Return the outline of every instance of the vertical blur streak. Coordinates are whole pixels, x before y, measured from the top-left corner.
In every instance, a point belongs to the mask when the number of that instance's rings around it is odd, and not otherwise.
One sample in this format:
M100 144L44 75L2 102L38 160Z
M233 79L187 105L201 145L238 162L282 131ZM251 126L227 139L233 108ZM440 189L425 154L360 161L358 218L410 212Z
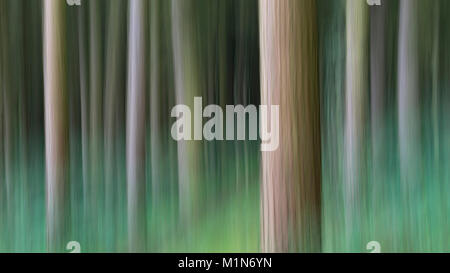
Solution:
M104 124L105 166L104 170L105 176L105 203L106 219L105 224L107 228L108 226L105 240L107 244L106 251L114 251L117 246L117 240L120 223L119 214L113 213L119 211L120 193L125 190L121 186L121 182L122 159L124 155L122 151L124 137L123 133L125 126L123 116L124 112L123 95L125 77L122 76L126 73L126 55L121 53L125 51L126 26L126 12L127 2L122 0L110 0L108 6L107 43L106 56L104 102L105 107L104 112L105 126Z
M190 0L182 1L172 0L172 29L173 51L173 61L175 84L175 98L177 104L184 104L190 107L193 112L194 106L194 96L201 96L201 92L198 73L199 69L197 54L197 35L195 27L195 20L190 21L190 16L193 16L195 8L194 1ZM178 141L178 166L179 188L179 203L181 220L183 227L188 227L190 222L194 220L197 215L198 209L197 202L201 201L200 189L202 158L201 144L196 141L183 141ZM191 126L193 128L196 121L193 118ZM194 137L199 137L195 132L193 132ZM190 114L196 116L194 112Z
M77 35L67 35L66 48L66 82L68 106L69 138L69 160L70 202L71 231L70 238L75 238L79 241L84 234L78 227L83 218L82 214L78 212L83 210L83 195L82 166L81 119L80 106L80 76L79 59L80 61L78 46L80 37ZM75 34L79 32L78 15L78 11L73 9L66 9L66 33L73 33Z
M343 211L344 205L343 201L344 161L344 128L345 106L345 70L346 46L345 27L346 19L345 15L346 5L346 0L318 0L319 41L319 57L321 100L322 170L322 246L323 252L343 251L345 239L342 235L344 230Z
M64 17L65 13L64 8L65 3L62 1L44 0L44 7L44 78L45 92L44 96L45 112L46 161L47 197L47 222L48 250L52 252L63 250L67 240L66 233L68 214L68 169L68 131L65 78L65 47L64 43L65 39L64 32L65 26Z
M385 74L386 64L385 66L386 50L386 15L388 4L386 3L378 8L370 10L370 68L371 120L372 148L372 170L374 174L373 182L379 184L385 180L382 175L385 168L384 164L387 159L384 146L386 144L385 133L386 108L386 87L387 89ZM377 194L377 192L372 192L372 194Z
M450 167L450 50L450 0L381 0L381 6L368 6L364 0L135 0L83 0L79 6L63 0L0 0L0 252L66 251L67 241L79 241L82 252L151 251L193 251L197 252L284 251L365 252L368 241L379 241L382 252L404 251L448 251L450 244ZM227 126L226 105L261 105L279 105L280 146L274 152L261 152L260 140L248 140L250 131L257 123L253 114L245 114L246 140L236 140L238 123ZM171 109L180 104L188 106L192 141L176 141L170 135L179 118L171 117ZM225 118L224 127L193 106L205 107L212 104L223 108L213 116ZM202 129L224 133L226 140L205 140Z
M162 177L160 173L163 166L161 160L164 157L162 151L163 144L160 130L161 126L160 107L161 102L160 95L161 94L160 89L160 56L161 52L159 47L160 43L160 23L159 15L161 11L159 0L150 0L150 11L150 117L151 165L152 198L153 205L158 204L160 196L163 198L161 188L163 187L161 179Z
M146 243L146 230L145 171L145 157L146 99L145 93L146 83L145 69L146 29L145 25L146 21L146 0L131 0L129 7L129 26L128 71L127 104L126 144L127 148L127 183L128 223L129 251L134 252L140 252L145 251Z
M24 196L27 180L27 145L26 141L27 129L25 95L24 72L24 32L23 28L16 28L24 20L23 13L23 0L8 1L8 25L9 37L8 41L9 75L10 76L9 87L10 96L9 106L11 110L13 136L11 149L13 153L12 164L14 181L11 186L12 202L14 213L14 219L10 219L13 227L12 233L17 233L19 227L25 226L25 217L24 210L29 199ZM23 245L23 238L16 237L12 246L17 249L19 245Z
M414 193L418 191L419 184L422 179L421 151L420 127L419 88L418 52L417 7L418 4L416 0L401 0L400 5L399 25L398 80L398 129L400 161L400 180L402 188L402 197L403 215L405 220L405 224L403 232L407 235L411 234L413 228L417 227L420 223L413 223L410 207L413 200L417 200ZM405 245L405 250L412 250L413 245ZM407 244L413 243L407 240Z
M441 144L439 137L439 124L440 120L439 113L441 107L438 102L439 101L441 84L439 77L439 51L440 33L441 29L439 25L440 17L439 11L441 4L441 0L434 1L418 2L417 14L418 44L419 98L418 103L420 118L419 122L420 138L420 143L421 171L419 184L417 190L419 194L414 193L414 203L418 203L422 204L423 214L414 213L412 221L414 224L412 231L411 237L420 237L417 235L425 232L430 233L429 238L422 238L413 241L407 247L412 250L421 249L428 251L435 249L443 249L445 236L439 229L431 233L431 228L435 225L440 227L444 227L443 218L444 201L440 192L440 185L444 180L441 174L440 159L442 151ZM432 198L424 198L423 192L427 192ZM438 207L433 204L443 204Z
M317 252L321 251L321 227L320 174L321 170L320 147L319 103L317 47L316 2L307 0L299 1L282 1L260 0L260 43L261 65L261 105L280 105L280 148L273 152L262 152L262 210L262 250L266 252L284 252L288 251Z
M183 5L182 1L172 0L171 4L172 8L171 14L172 22L173 65L174 69L175 91L175 100L177 104L181 104L185 102L185 86L186 84L184 79L183 54L182 49L184 44L183 42L182 31L184 23L182 20ZM179 202L181 217L182 218L187 220L190 209L189 204L189 171L187 165L189 161L187 153L187 143L184 141L177 141L178 171L179 180L178 184L179 192ZM186 45L188 48L190 45Z
M6 78L4 74L5 69L4 60L5 56L4 51L4 43L5 39L1 39L0 42L0 242L5 242L6 226L7 220L6 213L7 215L6 202L6 184L4 162L4 121L4 111L3 113L4 105L5 83ZM0 37L4 37L5 33L4 32L5 23L4 21L5 15L4 0L0 0ZM1 246L0 250L5 250Z
M416 12L417 8L417 4L416 0L401 0L400 5L399 47L398 80L399 123L400 155L400 161L401 181L407 192L417 186L418 179L417 172L420 168L420 155L419 151L420 147L420 130L419 126L420 116L419 107L418 64L417 55L418 51L417 46L418 42Z
M388 86L386 76L386 72L387 40L389 39L387 31L387 10L393 8L388 1L379 7L370 9L370 105L371 125L370 129L371 137L371 171L370 182L366 192L371 194L367 196L368 202L366 202L368 208L374 211L378 211L382 209L384 204L389 201L387 194L383 191L385 188L385 181L387 180L386 169L389 166L387 162L389 158L386 147L388 142L387 133L387 120L389 119L387 102L389 94L387 90ZM368 225L369 230L368 233L372 235L383 228L384 221L377 221Z
M448 168L450 160L450 141L444 141L449 139L450 135L450 119L445 117L450 117L450 94L449 90L450 86L450 51L447 49L450 42L450 16L447 15L450 13L450 2L445 0L440 1L439 12L439 24L440 32L439 49L439 77L440 81L439 114L440 118L439 125L440 130L439 135L441 152L439 165L440 175L440 179L438 187L437 186L438 195L442 201L441 206L442 207L441 214L436 216L441 220L443 233L440 241L442 244L444 251L450 251L450 236L448 236L448 230L450 230L450 198L448 198L450 191L450 168Z
M104 4L104 0L92 0L88 2L89 8L89 68L90 76L89 81L90 107L89 111L90 115L90 163L90 184L89 193L90 197L89 202L89 207L91 230L93 234L93 239L90 243L97 245L101 242L103 213L102 209L103 207L101 191L103 191L103 137L103 81L103 44L103 33L102 24Z
M367 183L365 142L367 117L366 109L368 104L367 91L367 81L368 77L367 73L368 23L368 7L365 1L353 0L348 0L346 10L347 51L346 60L346 112L345 121L346 169L345 192L345 208L346 238L349 249L356 251L362 243L361 233L362 225L362 218L366 213L364 204L358 202L365 199L364 191Z
M433 2L432 9L432 17L433 23L431 24L432 28L432 32L433 37L432 42L432 57L431 61L432 71L432 103L431 107L432 111L432 124L433 146L433 152L434 156L433 161L434 164L437 168L436 173L440 174L439 165L440 156L439 129L439 109L440 111L439 102L439 57L440 29L439 22L440 24L440 0ZM440 177L438 176L438 181L441 181Z
M11 142L13 138L12 133L11 107L12 105L11 100L9 78L10 78L9 71L9 48L7 39L1 39L2 83L1 81L2 95L2 102L3 114L2 112L3 134L2 140L3 151L2 155L4 164L3 171L2 189L4 194L2 199L4 207L4 222L2 222L5 234L10 234L5 237L5 243L6 249L12 248L10 240L10 236L14 230L12 224L13 217L12 196L12 184L13 180L12 171L13 152L12 151ZM0 24L2 37L3 37L9 34L8 25L8 2L5 0L0 1L1 6L0 11Z
M88 111L89 107L88 102L88 73L87 62L88 54L87 50L86 27L86 19L87 9L84 5L79 11L78 24L78 41L79 53L80 97L81 140L82 166L83 200L82 204L83 208L83 212L79 212L83 215L83 220L82 222L84 227L82 231L84 234L84 238L86 241L87 230L86 225L87 227L88 204L89 166L89 148L88 144L89 136Z
M3 97L4 117L4 143L6 207L6 226L10 235L14 236L17 232L17 228L23 224L22 220L22 202L26 201L20 195L22 192L25 175L24 169L26 169L25 162L24 153L26 146L24 133L26 126L25 122L23 98L24 93L23 74L23 34L22 29L17 30L16 27L22 19L22 1L4 1L3 6L5 12L2 24L2 31L10 38L3 41L3 52L2 50L4 69L4 93ZM18 244L18 240L12 240L8 242L8 248L14 249Z

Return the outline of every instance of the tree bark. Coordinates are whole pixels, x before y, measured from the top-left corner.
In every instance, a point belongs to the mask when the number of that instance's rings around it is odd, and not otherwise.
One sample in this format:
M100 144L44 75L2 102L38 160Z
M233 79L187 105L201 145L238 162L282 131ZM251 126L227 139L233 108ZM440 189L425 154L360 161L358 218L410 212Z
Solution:
M260 7L261 101L261 105L279 105L280 111L280 137L280 145L278 150L271 152L262 152L262 186L261 190L262 210L262 250L266 252L279 252L294 251L317 252L321 251L321 231L320 220L321 216L320 179L321 172L319 102L317 48L316 2L308 0L298 1L294 0L284 1L260 0Z
M44 96L45 112L45 124L46 154L47 222L48 250L52 252L64 250L66 237L68 203L68 133L67 108L65 78L65 37L64 33L65 25L65 1L44 0L44 50L44 76L45 92Z

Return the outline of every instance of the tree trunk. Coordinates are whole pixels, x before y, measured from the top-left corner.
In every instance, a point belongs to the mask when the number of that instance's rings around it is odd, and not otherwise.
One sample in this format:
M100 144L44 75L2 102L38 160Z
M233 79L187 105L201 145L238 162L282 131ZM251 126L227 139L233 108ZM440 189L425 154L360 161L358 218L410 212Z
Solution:
M159 0L152 0L150 6L150 132L151 168L152 196L152 202L156 205L163 193L161 189L163 181L161 181L163 164L162 159L164 158L163 153L163 145L161 133L161 108L160 110L161 101L160 94L162 94L161 90L160 81L161 76L160 72L161 68L160 61L160 28L161 30L159 15L161 11Z
M87 38L86 39L87 28L86 24L88 11L87 5L84 5L79 8L78 27L79 66L80 84L80 107L81 129L81 144L82 162L83 204L83 226L82 230L84 235L83 239L87 242L91 242L90 233L90 227L88 219L89 199L89 179L90 175L89 150L89 112L88 83L89 79L88 74L88 61ZM89 243L83 245L85 249L89 249Z
M372 162L373 180L376 185L372 188L372 195L376 194L383 184L385 180L383 176L386 167L387 157L385 150L386 145L385 130L387 115L385 115L387 111L386 99L387 95L386 87L387 88L385 72L386 68L385 62L386 56L386 26L387 4L370 10L370 70L371 118L372 150Z
M46 162L47 196L47 224L48 250L52 252L64 250L65 245L67 228L68 210L68 158L68 132L66 90L65 81L65 37L64 33L65 25L65 1L44 0L44 74L45 92L44 96L45 112Z
M194 109L194 97L201 94L201 89L199 83L199 68L197 55L198 49L196 33L192 24L194 22L189 20L193 14L194 1L190 0L182 1L172 0L172 30L173 60L175 80L175 91L176 103L188 105L190 109ZM202 155L201 144L196 141L186 141L182 140L177 142L178 148L179 205L181 221L186 229L189 225L189 222L193 220L193 216L197 214L199 206L197 202L201 200L198 196L201 189L200 187L201 179Z
M125 126L124 121L121 117L124 112L123 93L125 78L121 75L125 74L126 57L123 53L125 49L125 45L123 41L126 39L126 14L122 11L126 10L127 2L120 0L110 0L109 5L108 19L107 42L108 46L107 51L105 81L105 128L104 132L105 156L105 188L106 236L107 250L111 251L115 250L117 234L118 218L115 212L118 211L119 205L120 171L121 161L120 159L124 156L121 152L122 141L124 138L122 133Z
M362 243L361 239L356 236L363 227L361 227L361 217L366 214L360 213L366 209L359 201L365 199L363 193L365 189L366 173L367 168L366 163L366 151L367 129L366 127L368 114L366 111L368 104L368 87L367 83L368 75L368 68L366 67L368 59L368 6L364 1L354 0L349 0L346 7L347 15L346 19L347 41L346 70L346 110L345 135L346 155L345 196L345 210L346 240L350 250L357 251L361 249Z
M294 251L317 252L321 251L321 234L320 179L321 165L320 148L319 103L317 52L316 2L308 0L298 1L294 0L284 1L260 0L261 93L261 105L279 105L280 109L280 134L280 145L277 151L269 152L262 152L262 250L266 252L279 252Z
M90 132L90 184L89 193L90 197L89 212L91 215L88 221L92 224L91 229L93 237L93 245L100 246L101 242L102 226L104 217L102 197L103 177L103 84L103 58L102 47L103 35L102 22L104 3L102 0L90 0L89 3L89 68L90 76L89 80Z
M145 109L146 105L146 75L145 77L146 57L146 0L130 0L129 23L128 87L127 108L127 138L126 142L127 150L127 170L128 204L128 218L129 250L133 252L138 251L138 252L145 251L146 243L146 229L145 170L145 143L146 113Z
M402 214L404 217L404 235L413 238L416 225L412 215L410 205L418 199L422 193L419 184L422 180L421 127L421 107L419 85L419 59L418 61L419 50L418 46L419 42L417 17L419 4L417 0L401 0L400 4L398 62L398 130L400 161L400 179L402 190ZM402 247L407 251L413 251L415 244L410 240Z

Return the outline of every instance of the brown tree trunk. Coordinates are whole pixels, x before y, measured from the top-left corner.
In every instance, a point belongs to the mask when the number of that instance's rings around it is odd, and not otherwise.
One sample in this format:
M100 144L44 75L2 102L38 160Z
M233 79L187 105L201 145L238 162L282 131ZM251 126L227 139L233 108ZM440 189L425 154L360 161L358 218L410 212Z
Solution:
M44 96L45 112L45 121L46 155L47 221L48 250L52 252L64 250L66 238L68 202L68 132L66 91L65 80L65 38L64 34L65 26L65 1L45 0L44 5L44 76L45 92Z
M302 251L317 252L321 249L320 208L320 176L321 170L320 151L319 102L316 24L316 2L311 0L288 0L284 1L260 0L260 33L261 67L261 105L279 105L280 109L280 133L280 145L277 151L269 152L262 152L262 189L261 193L262 207L262 250L268 252Z

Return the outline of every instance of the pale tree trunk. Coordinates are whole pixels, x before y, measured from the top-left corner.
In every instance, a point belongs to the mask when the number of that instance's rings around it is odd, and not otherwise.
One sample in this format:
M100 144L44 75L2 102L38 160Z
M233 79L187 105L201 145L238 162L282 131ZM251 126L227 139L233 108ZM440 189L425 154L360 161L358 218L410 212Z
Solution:
M402 190L401 203L403 207L402 213L404 216L404 236L413 238L416 226L413 217L410 213L413 200L421 197L415 196L419 191L419 185L422 173L421 169L422 165L421 160L421 122L419 94L419 81L418 40L417 7L419 3L415 0L401 0L400 5L398 63L398 130L400 161L400 178ZM402 248L408 251L412 251L417 244L408 239Z
M367 133L366 123L368 115L366 111L368 104L368 87L367 83L368 75L367 61L368 51L368 5L364 1L354 0L348 0L346 8L347 53L346 58L346 101L345 134L346 156L345 194L345 222L346 238L348 249L355 251L360 250L362 246L361 238L358 238L359 232L362 229L360 220L363 215L365 208L359 201L364 200L365 178L367 168L366 163L366 148L365 144Z
M145 135L146 121L145 116L146 98L145 94L146 88L146 78L145 74L146 58L146 1L142 0L130 0L129 20L128 75L127 120L127 137L126 141L127 151L127 176L128 220L129 250L133 252L138 251L145 251L146 243L146 223L145 156Z
M261 190L262 222L262 250L266 252L279 252L294 251L317 252L321 251L320 202L320 174L321 170L320 147L319 92L318 86L316 5L315 1L305 0L280 1L260 0L260 9L261 105L279 105L280 113L279 121L280 125L280 145L277 151L269 152L262 152L262 186Z
M46 157L47 221L48 250L52 252L61 251L65 248L67 222L68 216L66 213L68 210L68 191L69 187L68 182L68 133L67 108L65 78L65 38L64 34L65 26L65 1L44 0L44 22L43 26L44 30L44 75L45 95L44 93L45 115Z
M398 115L399 131L400 163L401 180L405 190L412 189L417 183L418 179L417 175L420 168L420 134L419 83L418 79L419 73L417 54L418 54L418 41L417 22L416 18L418 5L416 0L402 0L400 3L399 35L398 86Z

